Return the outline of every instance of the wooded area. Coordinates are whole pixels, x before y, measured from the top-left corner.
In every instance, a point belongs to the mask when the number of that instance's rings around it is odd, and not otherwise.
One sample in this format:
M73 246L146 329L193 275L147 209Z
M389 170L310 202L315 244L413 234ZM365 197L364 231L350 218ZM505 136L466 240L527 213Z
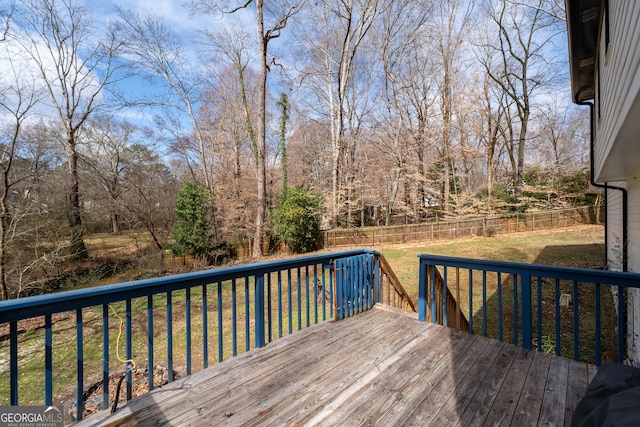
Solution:
M563 1L557 0L330 0L224 1L194 0L183 8L195 22L188 29L175 27L170 16L117 7L108 13L84 0L0 0L0 215L0 297L6 298L47 277L50 266L88 257L83 238L88 233L145 229L160 252L171 244L176 195L184 182L201 183L213 196L209 213L213 246L252 241L253 257L261 257L264 237L273 235L272 213L288 186L301 186L323 199L322 228L329 229L420 222L585 205L594 199L587 196L589 139L587 113L570 104Z

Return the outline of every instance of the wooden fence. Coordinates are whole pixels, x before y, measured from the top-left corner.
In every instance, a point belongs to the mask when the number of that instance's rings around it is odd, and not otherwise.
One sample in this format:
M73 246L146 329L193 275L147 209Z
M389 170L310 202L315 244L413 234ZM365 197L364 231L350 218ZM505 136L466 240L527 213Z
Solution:
M510 233L567 227L577 225L604 223L604 206L587 206L578 208L526 213L511 217L498 216L433 222L433 223L410 224L397 226L352 228L348 229L336 229L323 231L323 248L329 248L363 246L368 247L386 244L446 240L476 236L491 236Z

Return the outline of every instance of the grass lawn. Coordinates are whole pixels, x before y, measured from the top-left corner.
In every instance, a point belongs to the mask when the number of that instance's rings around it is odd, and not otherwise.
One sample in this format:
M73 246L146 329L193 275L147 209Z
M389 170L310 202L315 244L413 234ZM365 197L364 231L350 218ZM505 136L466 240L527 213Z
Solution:
M542 232L520 233L490 237L476 237L466 240L457 240L442 242L419 244L386 246L378 249L388 261L403 285L413 300L417 302L418 288L418 265L417 254L429 254L493 260L589 268L605 268L604 239L604 228L600 226L581 226L567 229L556 229Z

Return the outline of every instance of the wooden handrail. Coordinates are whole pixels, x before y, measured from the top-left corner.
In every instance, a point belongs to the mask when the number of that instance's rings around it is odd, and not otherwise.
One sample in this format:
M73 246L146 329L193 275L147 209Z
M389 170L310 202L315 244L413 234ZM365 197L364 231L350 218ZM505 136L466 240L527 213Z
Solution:
M386 304L389 305L399 307L410 311L417 312L415 305L406 291L401 284L387 260L382 254L379 254L379 261L381 270L384 276L388 281ZM394 295L394 301L399 300L394 304L391 300L390 291L392 287L395 292ZM384 295L382 295L383 301L384 299ZM381 289L381 293L384 294L384 293Z
M469 331L469 322L462 312L456 299L447 287L447 326L456 329L467 332ZM436 308L435 319L437 324L444 324L443 300L444 288L444 280L437 267L433 276L433 266L427 266L427 273L428 280L430 283L435 275L435 282L431 284L435 286L436 304ZM427 291L427 321L431 319L432 306L431 302L433 297L432 292Z

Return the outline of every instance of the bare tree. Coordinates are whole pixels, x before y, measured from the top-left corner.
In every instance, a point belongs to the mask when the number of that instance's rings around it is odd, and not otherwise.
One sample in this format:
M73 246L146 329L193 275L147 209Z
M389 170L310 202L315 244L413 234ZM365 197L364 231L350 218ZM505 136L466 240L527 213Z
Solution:
M571 105L564 104L560 95L547 98L537 111L535 119L534 130L536 134L534 149L535 149L535 158L539 159L541 167L551 169L555 175L560 175L574 171L585 165L583 160L588 149L583 144L583 140L576 137L580 129L585 129L585 114Z
M216 147L217 163L218 188L216 193L220 199L215 215L219 221L219 227L226 238L243 241L255 237L255 231L251 224L256 215L257 207L255 189L257 185L258 145L255 129L257 118L257 74L249 65L251 54L251 37L247 30L236 25L230 25L217 32L202 30L203 42L212 53L211 74L216 75L216 88L208 92L199 113L208 137ZM246 173L253 169L254 174Z
M429 170L436 153L433 147L437 128L433 122L434 111L437 98L435 93L436 87L436 73L432 56L428 50L422 49L412 56L407 66L406 88L405 92L408 103L408 108L405 114L410 125L411 132L413 157L415 155L415 170L414 175L418 188L417 196L424 216L428 215L429 210L439 206L437 195L441 192L432 185Z
M349 165L344 162L347 158L349 142L345 132L346 128L345 123L349 85L351 81L356 54L365 37L380 14L384 6L383 2L376 0L340 0L336 2L330 1L323 1L324 6L337 20L337 37L341 38L338 46L337 57L329 60L337 60L335 72L335 84L337 100L330 103L330 115L332 122L332 151L333 167L332 200L333 220L337 221L339 214L338 210L341 204L341 197L340 184L342 175ZM333 84L328 92L333 93Z
M487 212L493 213L494 204L493 200L496 169L495 160L500 148L501 141L504 143L505 130L504 129L505 112L509 107L506 95L502 90L495 90L496 86L492 79L486 74L483 81L482 101L481 102L482 107L481 114L483 123L481 132L480 143L484 146L487 175L486 183L487 187Z
M156 248L160 250L164 248L170 235L174 220L174 213L175 199L179 186L178 182L167 166L163 164L157 154L148 148L139 144L132 144L129 148L129 164L123 182L125 189L121 196L123 206L134 223L134 226L142 226L149 232Z
M90 171L89 181L101 205L108 214L112 233L120 234L120 197L124 190L123 181L130 162L129 144L131 135L135 130L132 125L125 122L116 122L112 117L100 116L92 120L86 128L84 134L85 145L81 151L82 159Z
M13 14L15 10L15 3L12 2L8 4L4 4L0 5L0 42L5 41L9 32L10 24Z
M202 178L206 187L213 193L213 179L208 158L207 142L197 116L197 110L204 93L210 86L201 70L202 64L185 54L185 47L168 24L160 17L151 15L141 16L131 11L119 9L120 28L119 35L124 43L122 51L125 57L130 60L134 68L150 81L159 79L170 88L170 93L165 93L151 100L136 100L144 105L164 107L177 110L187 116L192 128L192 135L196 140Z
M390 223L394 203L398 191L407 216L417 216L421 209L422 191L418 191L412 198L412 189L416 188L424 189L420 177L420 165L415 160L417 146L424 140L419 129L424 115L418 110L425 106L422 102L416 106L413 101L421 91L415 84L420 86L429 85L428 72L418 77L417 73L431 68L430 56L423 54L423 47L430 37L427 25L431 12L422 2L410 1L408 2L393 2L382 16L374 38L377 42L385 78L383 98L384 110L379 113L381 136L378 143L383 155L394 158L395 164L389 168L379 168L378 173L388 172L388 182L393 184L388 191L383 192L390 198L383 202L387 206L386 224Z
M7 253L9 241L9 231L14 226L19 213L14 211L10 202L10 196L15 190L15 185L27 177L20 175L16 176L14 169L14 164L19 151L19 142L22 135L23 126L32 110L42 98L44 94L39 80L30 75L22 66L24 62L20 55L14 55L5 44L1 57L5 62L4 76L0 81L0 117L7 117L1 122L0 133L0 273L0 299L5 300L9 298L9 291L7 283Z
M239 80L237 67L230 66L217 71L216 87L205 94L205 100L198 113L207 137L212 146L216 146L214 172L217 178L215 184L218 201L216 211L217 226L223 239L242 240L253 239L252 223L255 217L256 199L255 153L247 131L247 113L252 123L256 119L255 104L255 83L257 76L250 68L243 71L246 88L245 94L247 103L242 102L242 84Z
M549 86L557 74L552 71L554 64L548 51L555 37L565 30L553 13L548 13L548 0L539 0L526 4L510 0L500 0L488 4L488 16L498 30L498 37L495 43L487 43L484 47L488 52L487 59L482 62L487 73L502 89L514 103L517 113L519 127L517 141L517 160L514 185L516 195L520 195L522 189L526 148L533 96L542 89Z
M305 112L312 120L320 120L329 127L331 136L331 162L332 176L331 195L328 199L328 209L331 225L336 226L343 220L349 225L352 206L358 201L349 199L355 190L355 159L357 144L361 136L357 134L363 127L363 121L371 108L375 94L371 91L375 86L371 67L378 67L372 49L365 53L364 41L383 11L393 3L376 0L324 0L309 7L296 35L299 74L305 96L301 103L309 110ZM317 28L311 33L308 28ZM347 217L340 217L344 212Z
M118 68L114 59L119 46L113 31L96 41L94 34L95 23L91 20L88 10L76 0L26 0L14 16L18 24L15 32L9 32L11 41L20 45L30 56L42 79L46 86L50 104L55 110L63 133L61 140L67 156L69 177L69 223L71 230L71 254L78 258L86 258L88 254L83 239L78 171L79 152L78 154L79 135L86 121L95 113L99 106L100 95L105 87L113 82Z
M254 154L254 159L257 166L257 153L258 155L257 143L254 126L254 118L252 113L254 109L254 104L250 99L247 88L247 77L251 44L249 35L244 29L237 26L228 26L217 32L212 32L208 30L203 30L204 43L212 49L217 66L221 61L228 62L236 74L239 91L239 100L243 110L246 132L250 141Z
M452 151L453 138L452 134L453 128L453 122L454 104L458 95L455 91L458 87L456 80L458 72L456 69L459 65L461 47L466 37L466 33L471 17L475 2L452 0L440 1L437 26L441 35L437 42L441 71L440 92L440 107L442 119L442 141L440 150L443 170L443 209L445 217L450 214L450 200L451 178L455 168L454 159Z
M254 247L252 256L259 259L262 255L262 245L265 231L267 186L266 171L266 106L267 74L274 62L268 60L268 47L270 42L281 36L281 31L285 29L290 18L299 12L304 0L292 2L284 0L277 8L264 6L264 0L244 0L235 2L231 5L227 4L211 3L205 0L194 5L196 9L205 10L211 13L218 13L231 14L255 4L256 17L259 71L258 84L258 122L256 126L256 137L257 199L258 204L255 225Z

